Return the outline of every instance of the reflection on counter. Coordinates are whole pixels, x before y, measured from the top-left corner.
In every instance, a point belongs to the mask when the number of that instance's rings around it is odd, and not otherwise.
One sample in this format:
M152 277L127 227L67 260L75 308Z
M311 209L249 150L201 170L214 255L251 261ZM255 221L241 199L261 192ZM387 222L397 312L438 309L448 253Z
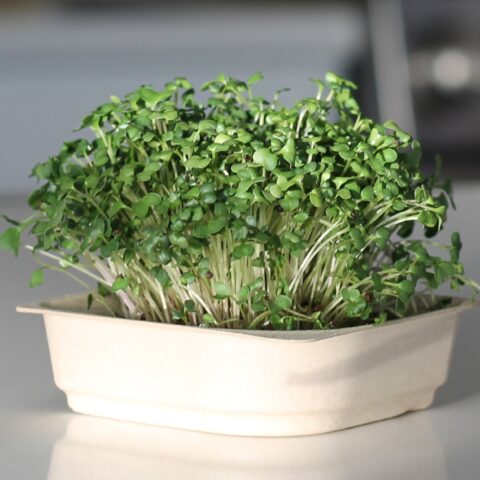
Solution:
M388 422L391 428L385 428L385 422L334 433L315 436L288 438L260 438L232 437L160 428L78 415L70 420L64 437L57 441L52 452L48 480L92 480L209 479L303 479L326 478L330 480L345 479L388 479L423 478L422 471L428 472L429 478L448 479L443 448L432 427L428 411L406 415Z

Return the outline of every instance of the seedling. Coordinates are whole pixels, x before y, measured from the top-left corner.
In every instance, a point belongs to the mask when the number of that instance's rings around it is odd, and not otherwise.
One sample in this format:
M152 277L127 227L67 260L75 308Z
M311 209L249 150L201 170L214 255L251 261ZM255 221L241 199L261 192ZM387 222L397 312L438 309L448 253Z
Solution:
M13 225L0 236L0 246L18 255L22 234L29 229L38 243L30 248L42 266L32 274L31 287L42 283L44 269L61 270L86 285L82 276L98 281L98 292L88 295L88 306L95 298L105 303L114 315L135 319L200 326L245 329L322 329L377 322L443 306L432 293L447 281L455 291L465 283L477 291L480 286L465 277L459 258L461 243L458 232L453 234L450 245L440 245L429 240L442 228L451 199L450 182L420 174L421 146L393 122L381 124L363 116L352 93L356 85L329 72L325 82L316 79L317 96L304 98L291 107L253 95L252 86L263 77L256 73L246 83L221 75L201 88L210 95L204 104L197 101L192 85L185 78L177 78L159 91L144 85L122 99L114 97L84 119L80 128L90 128L95 140L80 139L64 143L59 154L36 166L32 174L43 184L28 199L35 213L21 223L7 218ZM417 223L424 227L425 240L408 239Z

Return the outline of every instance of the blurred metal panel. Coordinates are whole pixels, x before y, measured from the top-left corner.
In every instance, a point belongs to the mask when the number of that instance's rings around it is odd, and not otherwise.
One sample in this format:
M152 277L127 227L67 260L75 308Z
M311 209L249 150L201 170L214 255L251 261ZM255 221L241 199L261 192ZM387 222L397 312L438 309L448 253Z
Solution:
M410 85L410 78L408 58L404 33L403 16L401 0L369 0L368 5L369 28L375 79L380 117L382 121L393 119L404 129L415 134L415 118Z

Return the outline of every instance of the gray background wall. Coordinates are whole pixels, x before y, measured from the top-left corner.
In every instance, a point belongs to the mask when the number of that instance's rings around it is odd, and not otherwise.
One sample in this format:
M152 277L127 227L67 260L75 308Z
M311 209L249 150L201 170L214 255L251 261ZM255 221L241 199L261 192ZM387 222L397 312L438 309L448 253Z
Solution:
M161 9L120 12L84 11L78 13L50 8L25 12L0 12L0 195L28 192L33 184L28 178L32 166L58 151L62 141L72 137L71 131L90 110L109 99L110 94L122 95L143 83L159 87L176 76L187 76L197 87L221 72L244 79L260 69L267 79L258 88L259 94L272 94L276 89L288 86L293 90L285 99L300 97L315 92L307 78L323 76L328 69L344 73L347 66L365 47L366 37L360 10L351 4L290 7L285 5L255 8L247 4L204 10L192 5L189 10Z

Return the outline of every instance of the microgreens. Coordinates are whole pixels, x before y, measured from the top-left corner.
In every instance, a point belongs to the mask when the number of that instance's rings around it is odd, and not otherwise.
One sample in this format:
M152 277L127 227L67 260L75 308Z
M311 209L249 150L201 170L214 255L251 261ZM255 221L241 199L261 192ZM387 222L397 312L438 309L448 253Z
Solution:
M0 246L18 253L22 232L30 229L38 243L30 248L43 266L32 274L31 286L42 284L44 269L58 269L80 280L81 274L98 282L98 293L88 295L88 303L114 295L119 300L111 313L134 319L213 327L259 329L319 329L374 322L440 306L431 293L446 281L455 289L465 283L478 290L478 285L464 277L459 255L461 244L458 233L452 234L451 245L442 246L427 240L442 228L450 199L450 183L420 174L421 147L418 142L392 122L380 124L363 116L352 94L356 85L329 72L325 82L313 80L318 89L316 96L304 98L291 107L253 95L251 86L263 77L256 73L246 83L221 75L201 88L210 94L205 104L197 102L192 85L185 78L177 78L159 91L144 85L122 99L114 97L84 119L80 128L90 128L96 139L65 142L59 154L34 167L33 175L44 184L28 198L35 215L21 222L16 222L0 236ZM407 240L416 224L423 224L426 240ZM430 252L436 248L447 250L448 259Z

